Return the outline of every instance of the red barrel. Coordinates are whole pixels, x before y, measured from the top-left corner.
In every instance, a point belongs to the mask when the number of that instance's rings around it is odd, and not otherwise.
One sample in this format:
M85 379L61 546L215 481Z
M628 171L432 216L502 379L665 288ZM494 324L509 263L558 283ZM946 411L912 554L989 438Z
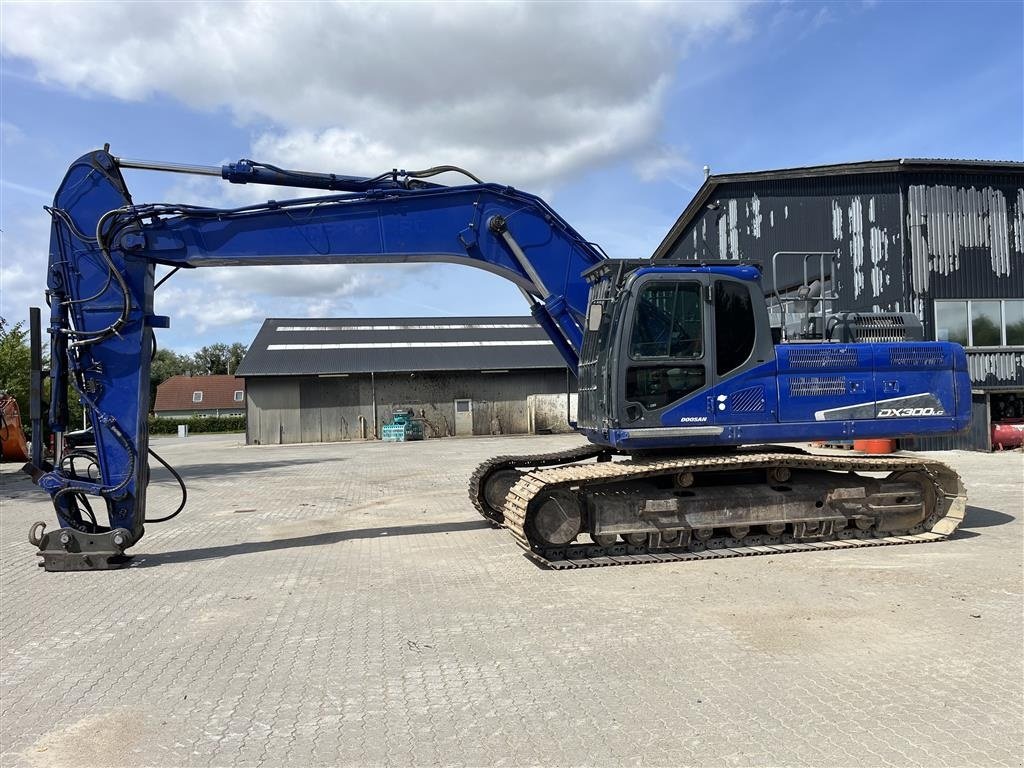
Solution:
M992 423L992 432L991 437L993 447L1000 449L1009 449L1021 447L1024 443L1024 419L1011 419Z
M895 440L891 439L858 439L854 441L854 449L869 454L885 454L892 453L895 449Z

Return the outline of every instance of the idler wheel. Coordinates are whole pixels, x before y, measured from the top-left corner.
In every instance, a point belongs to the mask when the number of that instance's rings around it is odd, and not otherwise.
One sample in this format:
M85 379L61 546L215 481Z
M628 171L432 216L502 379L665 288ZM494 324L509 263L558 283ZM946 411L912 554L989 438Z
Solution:
M503 520L503 510L506 498L509 491L522 475L518 470L507 468L495 472L485 479L483 493L485 504L492 513L493 517L499 521Z
M532 528L538 542L550 546L563 546L573 541L581 531L583 519L582 509L574 493L563 490L555 490L542 497L536 504L533 516Z
M695 528L692 532L694 538L699 541L703 542L708 540L713 537L714 529L712 528Z
M661 545L667 547L674 547L679 543L681 531L677 529L674 530L662 531L661 536Z

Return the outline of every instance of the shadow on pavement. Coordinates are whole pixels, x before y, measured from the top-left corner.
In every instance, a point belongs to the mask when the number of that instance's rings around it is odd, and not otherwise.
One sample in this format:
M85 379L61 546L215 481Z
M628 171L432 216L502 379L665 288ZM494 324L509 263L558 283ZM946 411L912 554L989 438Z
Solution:
M1016 519L1014 516L1001 512L985 508L968 505L964 521L959 528L970 530L995 526L1002 525L1012 522Z
M182 476L186 483L192 480L220 477L235 477L239 475L253 473L264 473L276 470L285 470L291 467L302 466L314 464L323 465L346 461L348 459L340 458L320 459L316 458L304 458L300 459L287 459L224 463L213 463L189 464L182 462L176 465L174 461L168 461ZM174 482L173 476L153 459L151 463L151 483Z
M328 545L348 540L475 530L495 527L483 519L457 522L373 528L337 531L276 540L249 542L218 546L158 553L135 554L129 568L150 567L174 563L191 562L216 559L240 555L304 547Z

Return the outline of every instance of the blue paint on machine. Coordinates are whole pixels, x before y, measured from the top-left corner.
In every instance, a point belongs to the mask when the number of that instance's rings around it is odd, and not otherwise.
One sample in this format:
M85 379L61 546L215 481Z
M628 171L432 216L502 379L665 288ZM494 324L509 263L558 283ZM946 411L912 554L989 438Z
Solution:
M50 301L51 371L49 424L59 447L55 462L48 466L37 451L30 468L39 485L51 495L62 528L108 544L103 557L122 552L143 536L148 465L149 370L154 327L165 327L168 319L153 315L155 265L182 268L276 264L451 262L488 270L519 285L537 320L579 378L579 430L594 443L626 452L732 446L756 443L948 434L966 428L970 417L970 385L964 349L953 343L920 341L869 343L820 339L778 343L772 332L757 265L736 262L713 263L610 259L578 233L540 198L503 185L476 183L444 188L425 179L454 169L444 166L421 172L392 172L370 179L289 171L247 161L211 171L231 181L284 184L340 191L335 195L221 209L184 205L134 204L120 173L122 166L181 171L182 166L128 165L102 150L88 154L73 163L54 199L47 287ZM72 384L89 417L98 473L82 475L60 454L67 431L67 383ZM106 504L108 525L95 520L87 496Z

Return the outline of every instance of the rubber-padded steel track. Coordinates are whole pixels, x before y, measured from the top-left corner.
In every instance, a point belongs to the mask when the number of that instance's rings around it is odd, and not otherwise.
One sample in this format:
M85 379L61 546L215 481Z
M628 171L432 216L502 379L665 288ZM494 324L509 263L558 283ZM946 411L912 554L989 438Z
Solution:
M708 559L877 546L910 544L941 540L953 533L962 521L966 510L966 495L960 478L952 469L941 463L913 457L835 456L766 451L652 460L633 460L569 466L531 472L523 476L509 491L504 510L505 526L532 558L549 568L562 569ZM652 549L620 543L606 547L590 544L572 544L562 547L543 547L531 542L526 531L531 502L542 493L556 488L619 482L685 472L697 473L734 470L767 469L772 467L853 472L917 471L926 473L936 484L936 507L923 524L911 530L876 534L871 531L843 530L829 538L796 540L791 536L748 536L743 539L716 538L685 548Z
M486 519L498 526L503 525L503 514L499 511L493 510L487 502L485 495L486 480L494 473L506 469L525 470L574 463L606 455L610 456L613 452L609 448L593 445L586 445L576 448L543 454L521 455L505 455L493 457L480 464L473 473L469 482L469 497L475 509Z

